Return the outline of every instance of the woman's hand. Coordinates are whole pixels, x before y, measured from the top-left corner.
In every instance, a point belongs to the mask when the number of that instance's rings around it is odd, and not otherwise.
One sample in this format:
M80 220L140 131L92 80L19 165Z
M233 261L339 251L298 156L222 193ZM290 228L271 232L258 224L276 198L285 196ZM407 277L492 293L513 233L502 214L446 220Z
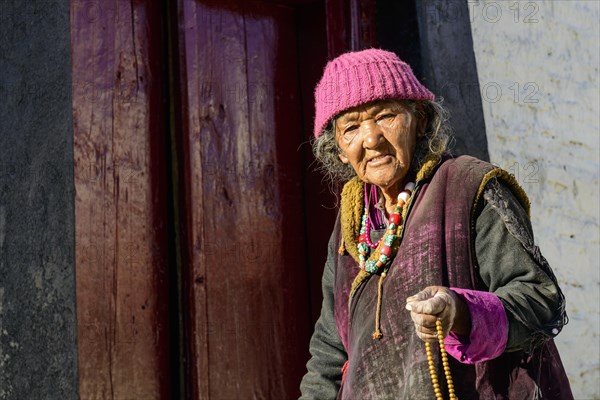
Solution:
M431 286L406 299L406 309L411 312L411 317L414 323L417 334L423 341L430 342L437 342L436 320L439 318L442 324L443 336L446 337L451 330L460 335L467 336L470 334L471 324L470 316L468 308L458 295L446 287L438 286Z

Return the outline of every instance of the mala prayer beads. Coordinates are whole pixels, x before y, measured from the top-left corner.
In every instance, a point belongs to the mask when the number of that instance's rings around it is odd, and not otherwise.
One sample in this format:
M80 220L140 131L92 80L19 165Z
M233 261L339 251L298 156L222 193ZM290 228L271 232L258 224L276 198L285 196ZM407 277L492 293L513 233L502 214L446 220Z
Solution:
M400 226L402 209L410 197L415 186L411 181L405 187L404 191L398 195L398 201L394 211L388 218L389 223L385 234L377 243L373 244L370 239L369 204L365 204L365 210L361 222L361 228L359 233L358 242L359 262L360 268L371 274L378 272L381 268L389 264L395 255L394 246L395 242L398 237L398 230ZM376 249L372 254L370 249ZM375 257L378 252L379 256Z
M447 353L445 349L442 325L440 319L437 319L436 324L437 336L440 348L441 357L448 388L449 396L450 400L458 400L458 398L455 394L453 382L448 361ZM425 345L429 369L436 400L444 400L440 389L436 371L432 355L430 342L426 342Z
M375 244L371 243L370 236L369 211L370 201L366 200L360 228L357 247L359 255L359 265L362 270L370 274L374 274L388 265L395 256L397 249L395 243L398 236L398 230L400 226L402 209L409 199L416 184L411 182L406 185L404 190L398 195L397 202L394 212L388 217L389 223L385 235ZM375 330L372 336L374 340L379 340L383 336L380 330L380 325L383 281L387 275L384 269L380 276L378 287L378 297L375 322ZM370 254L372 248L376 248L374 252Z
M374 340L379 340L383 335L380 329L381 307L382 301L383 281L386 277L385 267L390 264L391 260L395 257L397 250L395 243L398 237L401 220L401 213L404 206L408 201L415 187L414 182L409 182L401 193L397 196L397 203L394 211L388 218L389 223L385 235L375 244L371 243L370 236L369 209L370 205L370 200L366 200L359 233L357 248L359 255L359 265L362 270L370 274L374 274L383 269L379 279L378 290L378 296L375 323L375 330L372 336ZM372 248L376 248L374 252L370 254Z

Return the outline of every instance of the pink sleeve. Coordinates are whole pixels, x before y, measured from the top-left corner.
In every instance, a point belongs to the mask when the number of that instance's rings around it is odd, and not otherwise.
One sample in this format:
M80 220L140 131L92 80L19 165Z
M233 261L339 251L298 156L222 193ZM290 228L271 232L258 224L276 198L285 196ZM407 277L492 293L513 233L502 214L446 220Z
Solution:
M508 323L505 311L502 303L496 295L488 292L456 288L451 288L466 304L470 313L472 325L470 337L460 336L452 332L444 339L446 350L452 357L465 364L472 364L496 358L504 352L508 337Z

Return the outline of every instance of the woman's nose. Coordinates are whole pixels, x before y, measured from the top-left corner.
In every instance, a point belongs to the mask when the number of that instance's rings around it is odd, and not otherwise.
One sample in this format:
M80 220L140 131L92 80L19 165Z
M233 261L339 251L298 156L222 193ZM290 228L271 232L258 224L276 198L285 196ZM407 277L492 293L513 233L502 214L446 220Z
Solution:
M367 125L364 129L366 130L363 143L365 148L376 148L384 139L383 131L381 129L376 123L372 123Z

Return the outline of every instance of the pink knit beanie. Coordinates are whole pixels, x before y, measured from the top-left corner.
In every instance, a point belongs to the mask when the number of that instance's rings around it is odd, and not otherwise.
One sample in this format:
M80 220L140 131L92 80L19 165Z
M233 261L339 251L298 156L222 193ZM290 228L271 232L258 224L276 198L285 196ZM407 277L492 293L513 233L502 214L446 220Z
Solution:
M314 135L318 138L332 118L344 110L376 100L391 99L426 100L434 100L435 96L424 86L415 77L410 66L401 60L394 53L378 49L370 49L361 51L345 53L330 61L326 66L322 77L315 90L315 112Z

